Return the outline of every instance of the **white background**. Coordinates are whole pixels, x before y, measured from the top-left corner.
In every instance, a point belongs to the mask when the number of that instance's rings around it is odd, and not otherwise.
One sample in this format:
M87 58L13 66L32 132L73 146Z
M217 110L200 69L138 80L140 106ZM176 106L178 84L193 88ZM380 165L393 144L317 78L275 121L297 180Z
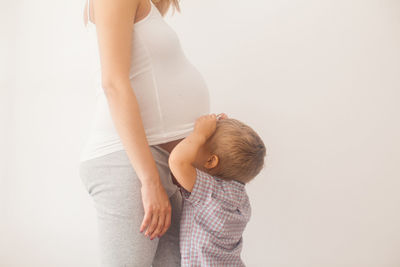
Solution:
M209 86L212 113L223 112L246 123L259 132L268 147L267 168L247 187L254 213L244 235L243 259L248 266L297 267L400 267L400 261L400 24L400 0L262 0L257 1L221 0L185 1L181 4L182 12L165 18L177 32L187 56L204 76ZM0 176L0 267L93 267L98 265L95 209L78 176L79 153L87 132L94 101L92 48L82 21L83 1L64 1L56 0L24 1L1 1L0 16Z

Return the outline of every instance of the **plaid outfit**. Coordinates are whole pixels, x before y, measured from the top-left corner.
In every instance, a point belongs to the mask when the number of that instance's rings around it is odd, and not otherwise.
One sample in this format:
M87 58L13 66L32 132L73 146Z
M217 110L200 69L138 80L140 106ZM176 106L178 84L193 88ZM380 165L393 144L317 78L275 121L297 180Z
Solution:
M245 266L240 257L243 239L242 234L251 214L251 209L248 197L245 189L245 185L237 181L227 181L211 175L196 168L196 180L193 189L191 193L181 188L184 203L181 217L180 236L181 266L222 266L241 267Z

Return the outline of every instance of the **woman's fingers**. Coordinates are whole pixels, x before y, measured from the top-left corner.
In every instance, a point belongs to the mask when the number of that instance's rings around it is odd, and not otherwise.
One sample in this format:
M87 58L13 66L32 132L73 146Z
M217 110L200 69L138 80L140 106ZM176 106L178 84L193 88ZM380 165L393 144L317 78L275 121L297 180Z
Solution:
M162 230L164 226L166 214L160 214L157 227L156 228L151 234L150 238L151 240L155 238L153 237L157 237Z
M147 232L146 230L145 235L150 237L151 233L152 234L156 227L158 223L159 217L159 216L158 212L154 212L152 216L152 218L151 223L147 229Z
M145 211L145 215L140 228L140 232L142 232L147 228L151 221L152 215L152 213L148 211Z
M171 207L169 207L169 211L167 212L166 217L164 224L164 227L161 232L158 236L160 237L165 234L165 232L169 229L171 222Z

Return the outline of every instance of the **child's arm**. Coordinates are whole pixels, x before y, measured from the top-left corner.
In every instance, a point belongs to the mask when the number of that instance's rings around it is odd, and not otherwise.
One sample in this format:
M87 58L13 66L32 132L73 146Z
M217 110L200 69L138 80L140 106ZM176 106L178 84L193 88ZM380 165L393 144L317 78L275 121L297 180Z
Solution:
M176 145L169 155L169 167L172 173L181 186L187 191L191 192L195 183L196 179L196 170L193 164L195 160L200 147L205 144L207 140L215 130L216 126L216 121L217 119L215 113L210 115L205 115L198 118L195 125L194 130L192 133Z
M169 166L172 173L181 186L188 191L191 192L196 180L196 172L195 168L192 164L194 163L198 150L205 142L204 137L192 132L192 133L176 145L172 151L169 157Z

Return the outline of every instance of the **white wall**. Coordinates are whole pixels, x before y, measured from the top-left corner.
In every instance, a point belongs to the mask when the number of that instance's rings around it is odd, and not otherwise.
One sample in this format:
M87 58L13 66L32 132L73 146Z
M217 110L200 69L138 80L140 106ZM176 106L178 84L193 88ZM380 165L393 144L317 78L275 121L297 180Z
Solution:
M249 1L203 0L182 2L182 13L166 19L177 32L187 55L203 74L209 86L212 112L224 112L247 123L259 132L268 147L267 168L248 187L254 214L244 234L243 257L248 266L295 267L400 267L400 155L400 107L400 2L396 0L323 0ZM0 266L15 267L25 266L44 267L97 266L95 210L78 177L78 158L94 103L94 93L90 78L92 71L90 47L82 21L83 1L21 1L2 2L1 14L0 61L7 65L0 65L0 113L2 139L0 179L1 210Z
M11 172L10 164L14 158L12 146L13 140L12 134L13 130L13 107L15 84L15 74L16 66L15 61L16 51L15 47L16 43L16 34L13 27L9 27L15 20L16 13L15 8L18 4L9 2L1 4L0 13L0 100L0 266L4 265L3 259L6 253L4 248L8 245L9 239L5 238L9 231L7 226L9 217L6 211L13 209L9 206L7 195L9 194L8 185L10 184Z

